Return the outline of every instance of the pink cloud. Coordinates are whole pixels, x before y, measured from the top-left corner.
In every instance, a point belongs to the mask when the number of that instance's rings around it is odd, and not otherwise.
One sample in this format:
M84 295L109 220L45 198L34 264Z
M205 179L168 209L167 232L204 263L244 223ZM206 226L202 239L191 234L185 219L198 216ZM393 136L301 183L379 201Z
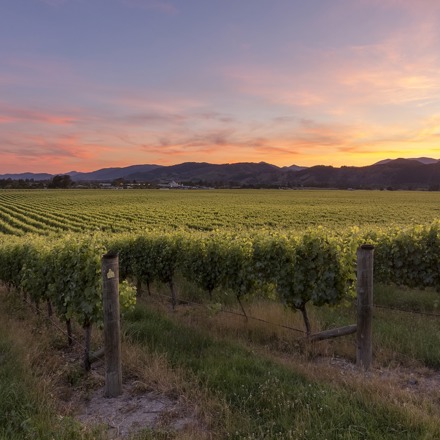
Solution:
M23 121L42 123L53 125L69 125L75 122L76 118L72 116L60 115L53 113L9 106L6 104L0 104L0 123L9 123Z
M188 129L166 133L150 133L148 142L141 142L131 137L131 144L150 157L157 158L152 162L167 163L173 162L171 158L175 158L174 162L190 160L205 161L217 163L230 160L252 161L261 160L279 164L290 164L294 162L310 165L318 163L345 164L355 161L371 162L371 157L378 158L386 152L404 151L404 145L411 143L418 132L408 127L395 125L387 127L371 124L353 124L323 123L308 119L292 121L290 117L289 122L281 131L270 133L271 129L270 124L262 125L259 129L251 133L239 125L221 130L211 130L207 129L193 133ZM429 138L425 137L422 144L418 139L419 144L424 146ZM347 161L347 152L352 157ZM436 129L429 125L431 131Z
M18 158L39 158L43 160L50 158L60 157L64 158L68 157L72 158L87 159L95 157L99 151L106 148L102 146L90 143L82 142L78 136L72 135L61 136L53 139L39 135L27 135L17 140L11 140L11 136L7 137L2 136L0 139L1 144L0 151L2 153L14 154Z
M262 98L270 103L284 105L294 108L313 108L335 114L338 108L360 106L409 104L416 103L422 104L440 100L440 84L438 80L438 72L440 68L440 59L432 59L432 55L406 57L402 54L405 43L401 41L396 48L397 43L385 43L381 45L348 48L340 52L333 53L331 58L324 53L310 53L309 58L315 58L315 63L321 64L315 71L303 70L297 66L287 67L282 71L259 66L246 66L229 68L224 73L241 93Z
M18 119L9 116L1 115L0 116L0 124L5 123L9 123L14 122Z
M15 136L13 132L0 134L0 155L2 158L2 162L0 166L0 172L12 172L5 162L3 162L3 157L8 158L9 163L13 162L13 169L30 170L35 166L48 172L66 172L78 166L85 168L89 163L102 161L106 154L111 154L112 150L111 146L90 141L74 134L66 135L58 135L45 136L33 134L25 134L19 137Z
M278 70L260 66L235 66L224 69L225 76L237 85L240 92L250 95L261 97L272 103L279 104L283 104L298 107L306 107L319 105L324 103L326 99L319 89L306 85L303 79L296 73L288 69L283 72Z
M262 99L269 105L281 105L308 112L314 109L318 112L338 116L349 114L363 116L367 112L374 116L376 106L428 106L440 101L440 84L438 80L438 73L440 69L440 56L438 50L440 31L437 21L438 14L426 12L420 12L421 16L412 17L398 27L390 27L386 35L381 41L352 46L346 45L330 49L321 49L293 44L290 49L294 55L295 63L286 62L273 68L267 65L235 65L226 67L223 72L230 87L248 96ZM425 2L408 2L404 2L422 10ZM440 9L440 2L426 2L433 7ZM352 8L358 7L353 3Z

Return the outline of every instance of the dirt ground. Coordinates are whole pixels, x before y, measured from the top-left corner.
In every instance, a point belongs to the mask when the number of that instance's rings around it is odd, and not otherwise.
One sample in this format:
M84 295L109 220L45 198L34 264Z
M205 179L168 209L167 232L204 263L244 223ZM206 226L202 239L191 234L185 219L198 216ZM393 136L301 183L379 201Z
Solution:
M100 425L107 426L110 439L121 439L146 428L155 429L164 429L168 431L179 431L197 422L192 413L177 399L172 399L154 392L139 392L136 388L136 384L124 384L123 393L119 397L111 398L104 397L104 389L100 388L93 391L88 400L79 405L79 411L77 415L77 420L86 425Z
M203 423L198 419L196 409L183 397L174 392L161 392L152 388L133 376L124 377L123 391L120 396L112 398L104 397L105 373L103 360L94 364L85 381L81 381L79 386L75 387L68 386L60 387L58 398L64 402L64 408L82 424L89 427L103 427L107 432L109 440L124 439L143 430L156 430L170 432L196 432L202 430ZM78 353L71 353L67 356L72 364L78 365Z

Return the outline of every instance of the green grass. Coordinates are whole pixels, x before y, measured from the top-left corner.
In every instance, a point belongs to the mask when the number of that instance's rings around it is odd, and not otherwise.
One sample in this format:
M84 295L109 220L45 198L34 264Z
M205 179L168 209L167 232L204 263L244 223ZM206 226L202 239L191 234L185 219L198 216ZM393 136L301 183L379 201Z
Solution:
M417 364L440 370L440 316L430 316L423 313L440 315L440 293L433 290L417 290L377 284L374 288L374 304L388 308L375 307L373 311L373 352L376 366L402 365L411 366ZM271 347L275 350L279 347L285 347L287 352L295 352L298 348L294 341L300 334L280 330L270 325L243 325L243 321L240 317L234 318L224 314L219 314L217 323L225 322L219 332L232 338L238 338L248 342ZM189 315L187 320L194 320L196 315L201 328L210 326L209 317L218 313L223 306L241 313L234 295L226 296L220 292L214 292L213 299L209 299L206 293L199 290L183 279L178 279L178 297L183 300L193 301L206 306L197 312L193 308L181 313ZM248 314L268 321L305 330L300 313L291 311L276 302L265 299L252 298L243 302ZM328 306L318 307L307 305L313 333L356 323L356 304L333 307ZM350 349L350 345L341 343L343 340L336 340L330 345L333 355L355 359L355 349ZM169 295L168 286L154 285L154 290L164 295ZM391 309L401 309L405 312Z
M391 313L387 310L381 310L379 309L375 311L375 316L373 322L373 350L377 353L388 351L387 355L380 354L384 358L382 362L390 361L394 364L396 360L399 364L411 364L414 360L428 367L440 369L440 319L417 315L398 313L400 312Z
M417 364L436 369L440 369L440 316L434 316L390 310L389 308L432 314L440 314L438 303L440 299L440 293L433 290L417 290L377 284L374 288L374 305L387 307L387 309L376 307L373 313L373 347L376 365L386 366L399 364L409 366ZM234 322L226 322L218 333L266 346L270 346L276 350L280 346L293 353L298 349L297 344L292 343L300 334L282 331L271 325L240 325L241 318L236 318ZM179 298L204 304L206 309L188 311L192 320L207 321L202 315L214 315L221 309L220 304L241 313L234 295L226 296L220 292L215 292L211 301L206 293L199 290L186 281L179 279ZM275 323L279 323L304 330L301 313L287 310L280 304L263 299L251 298L247 302L244 298L244 307L250 315ZM356 323L356 305L332 307L328 306L318 307L308 304L308 311L312 324L312 333ZM343 343L341 339L333 342L329 354L355 359L355 348ZM168 287L157 284L153 289L164 295L169 295ZM218 322L234 320L229 315L221 314L218 318ZM201 327L210 324L202 322Z
M81 432L80 426L71 418L57 416L49 397L38 383L38 379L25 366L22 353L14 346L14 342L7 338L5 329L0 327L0 440L25 440L29 439L54 440L76 440L97 438L92 435L88 436Z
M402 287L377 284L374 289L374 302L378 305L397 308L409 311L435 313L440 316L440 293L432 289L421 290L417 289L411 289Z
M160 313L141 307L126 318L125 332L129 339L145 345L149 350L166 354L171 365L186 371L188 375L228 404L237 419L228 421L225 438L238 439L427 439L440 438L440 426L412 418L402 408L382 402L355 389L348 389L310 381L291 369L270 361L233 342L211 337L195 329L175 323Z
M415 360L428 367L436 369L440 368L440 310L439 306L440 294L433 290L419 290L402 288L395 286L375 285L374 301L376 305L404 310L407 312L376 308L374 313L373 332L375 351L387 351L393 353L392 360L401 363L408 363L408 360ZM428 316L435 313L439 316Z
M440 315L440 311L436 306L439 294L433 291L424 291L403 289L391 286L385 286L377 285L374 290L374 303L378 305L406 310L406 312L375 307L373 313L373 353L376 366L401 365L412 366L418 364L435 369L440 369L440 316L431 316L410 312L434 313ZM318 308L310 307L310 314L315 329L324 330L340 327L356 323L356 313L355 306L347 308L343 307L322 307ZM338 354L338 342L336 341L333 346L336 354L347 356L345 350ZM354 349L351 357L355 357Z

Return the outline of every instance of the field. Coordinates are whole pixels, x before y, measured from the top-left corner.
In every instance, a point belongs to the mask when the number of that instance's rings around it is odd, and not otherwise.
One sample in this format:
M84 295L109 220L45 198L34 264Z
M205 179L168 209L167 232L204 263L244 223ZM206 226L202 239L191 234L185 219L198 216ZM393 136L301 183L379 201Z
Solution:
M153 390L186 405L185 414L193 414L193 423L182 431L170 428L171 415L163 415L163 424L144 431L137 439L186 439L433 439L440 438L440 296L440 192L234 190L230 191L48 190L44 191L0 191L0 242L1 316L0 359L6 373L0 375L1 411L11 417L0 420L0 438L107 438L106 430L81 428L72 418L72 412L54 405L45 411L47 395L58 393L60 387L91 396L88 387L99 390L99 367L92 367L92 375L83 373L80 358L85 348L71 348L63 334L49 326L42 304L50 304L59 327L73 327L73 339L84 345L89 330L101 322L100 256L108 250L119 251L121 278L129 282L122 286L125 379L138 393ZM373 331L374 367L367 373L355 369L355 336L316 343L308 343L302 313L293 313L307 307L312 333L355 323L354 282L356 248L365 241L375 244L375 301ZM26 348L37 334L42 341L25 357ZM97 331L85 353L103 343ZM40 313L34 317L22 302L23 295ZM76 364L65 365L66 356L74 356ZM32 409L20 395L36 402ZM64 415L62 424L54 422L61 411ZM46 383L43 389L36 384L38 377ZM133 307L136 284L137 306ZM8 395L15 395L8 406Z
M60 230L101 230L105 231L162 230L260 230L265 229L300 230L321 225L327 228L342 230L355 226L364 229L385 226L411 226L415 224L426 224L440 218L440 192L339 191L303 190L298 191L268 190L234 190L178 191L126 190L121 191L103 190L71 190L13 191L0 191L0 231L14 233L32 232L41 233Z

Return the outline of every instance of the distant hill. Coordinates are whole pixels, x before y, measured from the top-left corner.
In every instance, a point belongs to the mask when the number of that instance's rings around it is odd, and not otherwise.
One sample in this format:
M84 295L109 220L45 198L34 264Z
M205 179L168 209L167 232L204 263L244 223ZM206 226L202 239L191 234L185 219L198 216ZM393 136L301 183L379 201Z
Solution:
M410 160L417 161L423 164L431 164L435 163L439 161L438 159L429 158L425 157L421 157L419 158L413 158L407 159L405 160ZM380 165L387 164L394 161L395 160L390 159L386 159L373 164L376 165ZM396 160L400 160L402 159L398 159Z
M132 165L134 166L111 168L106 168L100 169L96 171L90 172L78 172L74 171L67 173L75 181L111 181L120 178L126 178L130 175L136 173L145 173L161 167L160 165Z
M335 187L336 188L381 188L404 189L437 189L440 185L440 161L435 161L427 164L415 159L398 159L363 167L345 167L337 168L326 166L321 166L313 167L289 175L288 182L289 186Z
M6 174L0 175L0 179L6 179L19 180L21 179L26 180L30 180L32 179L36 181L48 180L52 178L53 176L52 174L44 173L37 173L25 172L27 173L11 174Z
M148 172L135 173L128 176L129 179L134 179L140 181L156 181L171 180L213 185L221 186L226 184L230 186L240 186L268 184L266 185L277 184L282 173L281 168L264 162L258 163L213 164L205 163L188 162L182 164L158 168Z
M283 170L294 171L301 171L305 169L307 169L307 167L305 167L294 165L292 165L287 167L287 166L282 168Z
M203 186L226 187L314 187L341 188L440 189L440 161L432 158L421 157L412 159L387 159L372 165L363 167L355 167L343 166L339 168L321 165L308 168L295 165L288 167L280 167L263 162L257 163L210 164L205 162L188 162L171 166L149 165L136 165L118 168L106 168L86 173L72 171L68 173L75 182L93 181L110 182L119 178L123 178L128 181L146 182L156 184L174 181L181 183ZM54 175L46 174L21 173L0 175L0 179L21 179L50 180Z

